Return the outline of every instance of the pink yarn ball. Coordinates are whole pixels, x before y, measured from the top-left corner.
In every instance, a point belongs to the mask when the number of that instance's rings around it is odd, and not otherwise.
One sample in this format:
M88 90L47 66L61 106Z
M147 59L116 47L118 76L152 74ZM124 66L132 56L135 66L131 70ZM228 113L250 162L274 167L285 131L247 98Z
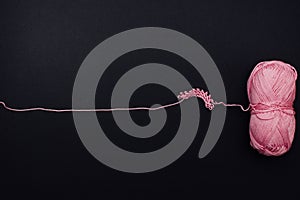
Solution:
M297 78L297 72L294 67L286 63L279 61L268 61L257 64L249 77L247 85L248 96L251 107L251 114L249 131L251 140L250 145L261 153L268 156L278 156L287 152L290 148L294 137L295 129L295 121L293 103L295 98L296 88L295 82Z

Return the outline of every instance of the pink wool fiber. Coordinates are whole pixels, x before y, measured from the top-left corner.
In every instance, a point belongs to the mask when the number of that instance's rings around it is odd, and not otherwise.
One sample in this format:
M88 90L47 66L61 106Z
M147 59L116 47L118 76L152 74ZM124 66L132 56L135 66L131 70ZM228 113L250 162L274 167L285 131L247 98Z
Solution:
M280 61L268 61L257 64L252 72L248 80L247 87L248 97L250 102L251 112L249 131L251 140L250 143L253 148L258 150L261 153L268 156L279 156L287 152L290 148L293 141L295 130L295 121L293 103L295 98L296 88L297 71L290 65Z

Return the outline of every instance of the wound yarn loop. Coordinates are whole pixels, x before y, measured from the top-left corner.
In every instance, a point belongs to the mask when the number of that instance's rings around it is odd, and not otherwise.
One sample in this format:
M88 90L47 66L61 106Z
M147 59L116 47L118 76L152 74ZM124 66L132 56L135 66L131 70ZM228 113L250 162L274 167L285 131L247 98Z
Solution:
M293 141L295 130L295 121L293 105L295 98L296 90L296 86L295 82L297 78L297 72L294 67L286 63L279 61L267 61L265 62L258 63L252 72L248 80L247 86L248 96L251 107L251 113L249 129L250 139L250 145L261 153L268 156L278 156L287 152L290 148Z
M289 115L294 115L295 113L295 112L292 106L284 106L277 104L272 104L268 105L268 104L259 103L255 105L251 105L251 112L252 114L263 113L275 111L280 111L285 113Z

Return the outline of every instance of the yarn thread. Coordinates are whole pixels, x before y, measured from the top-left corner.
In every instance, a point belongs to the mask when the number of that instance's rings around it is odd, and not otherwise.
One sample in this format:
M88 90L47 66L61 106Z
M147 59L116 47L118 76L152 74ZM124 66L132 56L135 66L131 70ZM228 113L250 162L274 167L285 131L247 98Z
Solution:
M297 72L295 68L288 64L281 61L265 61L257 64L253 70L247 82L247 91L250 104L246 109L240 104L229 104L222 102L218 102L213 100L210 94L202 89L194 88L188 91L180 92L178 96L177 95L178 101L176 102L156 107L143 107L121 108L80 109L55 109L39 107L20 109L7 106L4 101L0 101L0 104L6 109L10 111L17 112L41 111L52 112L101 112L124 111L145 110L154 111L169 107L175 106L190 98L195 97L202 99L207 109L213 110L216 105L222 105L228 107L240 107L241 110L245 112L250 110L251 114L249 127L250 145L260 153L269 156L279 156L287 152L290 148L294 138L295 128L295 112L293 107L293 103L295 99Z

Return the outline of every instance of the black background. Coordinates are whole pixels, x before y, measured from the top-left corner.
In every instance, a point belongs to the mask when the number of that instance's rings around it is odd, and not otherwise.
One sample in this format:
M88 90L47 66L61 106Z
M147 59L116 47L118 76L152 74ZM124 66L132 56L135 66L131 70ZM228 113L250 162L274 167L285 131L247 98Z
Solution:
M299 69L300 63L300 21L300 4L296 1L271 1L267 2L239 1L80 1L0 1L0 98L10 106L22 108L40 106L55 108L69 108L72 103L72 89L77 71L87 54L98 44L114 34L133 28L149 26L170 28L188 35L200 43L209 53L217 65L225 83L228 102L234 102L247 105L246 82L253 67L260 61L278 59L289 63ZM47 113L39 112L15 113L0 109L0 150L1 154L0 168L1 196L6 192L11 198L28 196L44 198L49 197L82 198L95 197L102 200L106 196L132 199L136 197L142 199L149 197L157 199L170 196L183 198L193 196L201 199L205 193L209 196L224 195L229 193L238 194L243 191L242 196L261 197L261 194L287 197L292 191L297 191L300 175L300 146L299 129L297 129L292 149L282 157L267 157L260 155L250 148L248 130L249 114L234 108L228 110L225 124L221 137L212 152L203 159L197 159L198 152L207 129L209 113L200 101L201 115L200 129L192 145L182 157L164 169L146 174L130 174L117 171L103 165L89 154L81 142L76 131L71 113ZM196 87L206 88L205 83L188 62L177 56L167 52L149 49L132 52L117 59L101 79L105 84L105 88L98 88L96 100L97 107L107 107L114 83L124 72L137 65L149 62L157 62L166 64L180 71ZM132 151L143 152L159 148L169 142L176 133L179 114L178 108L168 108L169 120L161 133L147 141L139 141L127 136L116 127L110 113L98 114L102 126L111 131L107 135L115 143ZM131 106L147 106L157 103L167 103L177 99L167 88L156 85L145 85L135 92L130 102ZM150 122L146 111L131 113L137 124L144 125ZM295 102L296 113L299 108L298 97Z

